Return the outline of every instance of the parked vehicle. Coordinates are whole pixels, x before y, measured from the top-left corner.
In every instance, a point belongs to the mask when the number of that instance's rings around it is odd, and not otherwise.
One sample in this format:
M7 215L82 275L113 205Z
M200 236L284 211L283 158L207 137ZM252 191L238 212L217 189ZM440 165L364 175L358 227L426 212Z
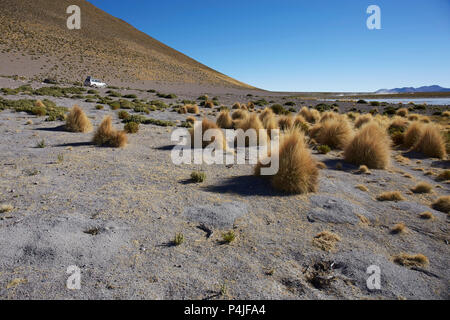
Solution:
M96 79L95 79L90 76L88 76L85 81L84 84L86 86L92 87L103 88L107 86L108 85L100 80Z

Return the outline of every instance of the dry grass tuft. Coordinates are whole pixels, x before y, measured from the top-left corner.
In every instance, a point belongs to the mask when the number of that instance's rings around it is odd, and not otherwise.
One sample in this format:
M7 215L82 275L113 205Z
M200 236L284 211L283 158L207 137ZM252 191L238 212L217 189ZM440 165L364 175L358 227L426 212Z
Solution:
M232 129L233 127L233 122L231 117L228 111L226 110L222 111L221 111L216 121L216 123L218 126L218 127L226 129Z
M72 109L70 111L67 117L65 127L67 131L74 132L79 132L86 133L92 131L93 128L91 123L89 119L84 112L79 106L75 105L74 105Z
M403 266L410 267L423 267L429 264L429 261L427 257L422 254L409 254L403 253L393 257L393 261L398 264Z
M420 139L422 135L424 129L424 125L422 122L414 121L408 128L405 133L403 147L408 148L410 148L414 146Z
M279 169L277 173L270 177L273 187L278 190L289 193L300 194L317 191L319 171L317 167L317 163L311 155L310 150L306 147L303 134L298 130L291 130L282 135L280 139L279 156ZM255 174L260 175L260 169L262 165L259 162L255 169Z
M418 114L411 114L408 116L408 120L411 121L418 121L420 119Z
M366 192L370 190L365 186L360 184L361 185L357 185L356 188L360 190Z
M450 170L442 170L444 171L440 172L436 178L436 181L443 181L450 180Z
M232 113L232 119L235 120L243 120L248 117L249 114L248 113L246 110L238 109Z
M357 172L363 174L371 174L370 170L369 169L366 165L361 165L358 170Z
M432 205L432 208L439 211L446 213L450 213L450 196L442 196L436 200Z
M126 146L128 139L126 133L123 131L118 131L112 127L112 120L111 116L106 116L101 123L94 136L92 141L96 145L100 146L117 147L121 148Z
M327 165L323 162L319 161L321 162L317 162L317 168L320 169L326 169L327 167Z
M194 114L198 114L200 113L200 109L199 109L198 105L187 105L185 106L188 113Z
M253 113L253 114L238 122L237 123L237 129L241 129L245 132L250 129L252 129L256 131L257 143L258 146L268 145L268 138L267 133L264 129L265 129L257 114ZM245 144L246 146L250 146L250 139L247 137L245 137ZM238 137L235 138L238 139Z
M325 121L319 125L320 127L314 135L315 140L321 144L327 145L333 149L338 149L342 150L346 147L353 137L353 131L350 125L346 120L342 119L333 119Z
M419 216L421 219L428 220L432 220L434 219L434 215L430 212L428 211L427 211L420 213Z
M395 224L391 230L392 235L393 234L397 234L404 233L406 230L406 225L405 227L404 223L398 223L396 224Z
M278 120L278 125L280 129L280 130L285 131L292 129L294 125L294 118L291 116L281 116Z
M197 131L200 137L201 136L202 144L202 148L206 148L209 144L215 143L215 148L221 150L227 150L227 144L226 139L221 129L213 122L205 118L200 122L194 124L194 127L189 129L189 132L191 136L191 147L193 148L195 147L194 142L194 138ZM211 141L206 141L204 138L205 132L210 129L217 129L217 134L220 135L216 137L212 137ZM200 131L201 129L201 133L200 135ZM215 140L218 139L218 141Z
M405 200L400 191L393 191L389 192L385 192L379 195L376 199L379 201L400 201Z
M368 123L373 120L373 116L370 114L359 115L355 122L355 128L359 128L363 126L364 124Z
M0 205L0 213L4 213L9 212L13 210L13 206L9 204L4 204Z
M417 193L429 193L432 191L433 187L429 183L423 182L419 182L415 187L411 189L412 192Z
M303 116L306 121L310 123L314 123L318 122L321 116L319 111L318 113L318 111L314 109L310 109L306 107L303 107L299 112L300 115Z
M443 159L447 156L446 150L445 141L441 132L440 127L435 124L429 124L424 127L421 137L413 147L414 151L422 153L430 157L434 157L436 158Z
M326 251L330 251L334 249L337 242L339 242L341 239L338 235L332 232L328 231L323 231L319 233L313 238L313 243L314 245L322 250Z
M344 161L357 165L365 165L369 168L374 169L385 169L390 164L390 139L385 131L375 123L371 123L366 125L361 129L357 133L350 143L346 147L344 151Z
M261 121L264 122L265 118L271 116L275 115L274 114L272 109L266 107L260 114L259 116Z
M396 115L403 117L406 117L408 114L408 109L406 108L401 108L397 110Z
M271 130L279 129L278 122L275 116L271 115L264 117L263 125L265 129L266 129L269 136L269 137L273 137L272 136Z
M241 107L241 106L239 102L235 102L232 107L232 109L240 109Z

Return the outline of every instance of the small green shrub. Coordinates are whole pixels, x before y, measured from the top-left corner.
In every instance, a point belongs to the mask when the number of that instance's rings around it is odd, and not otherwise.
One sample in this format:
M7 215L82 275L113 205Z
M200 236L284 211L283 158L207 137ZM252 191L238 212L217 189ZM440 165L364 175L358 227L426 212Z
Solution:
M105 106L99 104L94 107L98 110L102 110L104 107Z
M194 182L199 183L203 182L206 178L206 174L204 172L194 171L191 174L191 178Z
M184 241L184 235L181 233L177 233L175 236L173 241L171 242L176 246L177 246L181 245Z
M367 101L362 99L361 99L357 101L357 104L367 104Z
M124 129L126 132L131 134L136 133L139 131L139 123L133 122L129 122L124 125Z
M279 115L284 115L288 113L288 112L282 105L278 104L275 104L271 106L272 111L276 114Z
M222 234L222 238L225 243L230 243L234 241L236 237L234 230L231 230L227 232Z
M122 110L118 112L118 115L119 119L125 120L129 118L130 116L130 114L126 111Z
M43 139L37 143L36 147L39 148L45 148L46 146L46 144L44 139Z
M331 150L331 148L327 145L320 145L317 149L319 153L324 154L326 154L330 152Z

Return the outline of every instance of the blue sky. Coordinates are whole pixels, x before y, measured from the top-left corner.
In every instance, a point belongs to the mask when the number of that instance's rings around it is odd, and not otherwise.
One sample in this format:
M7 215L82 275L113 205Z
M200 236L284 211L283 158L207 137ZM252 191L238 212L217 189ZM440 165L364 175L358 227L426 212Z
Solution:
M373 91L384 88L438 84L450 88L450 0L341 0L317 0L313 1L293 0L167 0L163 1L115 0L87 0L112 15L121 18L156 39L210 67L239 80L263 89L279 91ZM367 7L373 4L381 8L381 30L370 30L366 27Z

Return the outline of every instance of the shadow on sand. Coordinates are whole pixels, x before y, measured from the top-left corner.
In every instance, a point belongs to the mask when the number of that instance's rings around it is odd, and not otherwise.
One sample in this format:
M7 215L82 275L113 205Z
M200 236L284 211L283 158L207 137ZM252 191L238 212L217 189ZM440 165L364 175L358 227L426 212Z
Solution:
M250 175L245 176L240 176L236 177L228 178L224 184L218 185L206 186L201 189L208 192L219 193L227 193L236 194L244 196L286 196L287 194L278 192L271 187L269 179L261 177Z

